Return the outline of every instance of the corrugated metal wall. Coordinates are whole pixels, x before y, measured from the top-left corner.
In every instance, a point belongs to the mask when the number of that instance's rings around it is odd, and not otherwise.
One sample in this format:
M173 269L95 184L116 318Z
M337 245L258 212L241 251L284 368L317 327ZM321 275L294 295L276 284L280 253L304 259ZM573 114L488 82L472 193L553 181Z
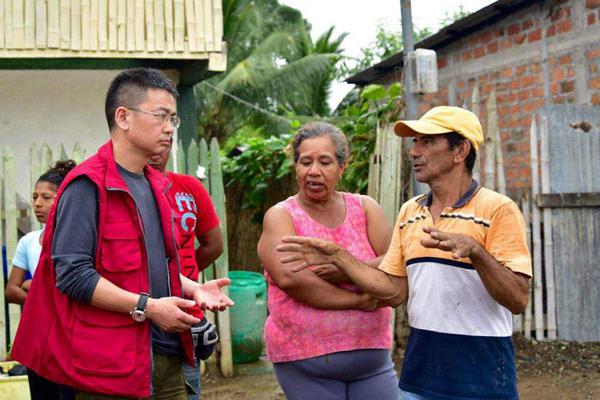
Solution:
M581 341L600 341L600 207L582 207L578 208L552 208L553 248L556 288L556 296L558 337L562 339ZM548 117L550 153L550 184L552 193L567 193L600 192L600 107L565 105L554 105L544 108L542 115ZM571 126L585 121L591 125L589 132Z

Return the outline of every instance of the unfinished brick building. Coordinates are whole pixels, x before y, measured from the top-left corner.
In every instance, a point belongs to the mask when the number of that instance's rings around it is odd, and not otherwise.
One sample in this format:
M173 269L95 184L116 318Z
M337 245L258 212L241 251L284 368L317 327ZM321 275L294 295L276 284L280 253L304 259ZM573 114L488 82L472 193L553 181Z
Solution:
M531 182L529 131L532 116L546 104L569 103L584 105L600 105L600 0L564 0L546 1L500 0L458 21L416 44L414 48L427 48L437 51L439 91L431 95L419 95L419 115L435 105L469 105L474 88L478 88L480 96L480 117L484 129L486 125L485 104L491 93L495 93L504 158L508 194L515 198L520 198ZM362 84L402 82L403 54L399 53L349 78L348 83Z

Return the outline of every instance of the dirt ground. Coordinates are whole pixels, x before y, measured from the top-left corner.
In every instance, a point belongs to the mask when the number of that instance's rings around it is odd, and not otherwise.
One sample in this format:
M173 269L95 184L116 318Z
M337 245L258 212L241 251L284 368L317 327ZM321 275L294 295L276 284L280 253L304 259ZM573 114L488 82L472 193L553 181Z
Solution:
M522 400L600 400L600 342L581 344L565 342L544 342L528 341L519 335L514 337L516 351L519 394ZM202 400L281 400L286 398L278 386L273 374L268 372L264 363L257 367L247 366L242 370L238 369L238 373L234 378L226 379L215 373L209 373L202 377ZM401 360L401 350L395 358L397 366Z

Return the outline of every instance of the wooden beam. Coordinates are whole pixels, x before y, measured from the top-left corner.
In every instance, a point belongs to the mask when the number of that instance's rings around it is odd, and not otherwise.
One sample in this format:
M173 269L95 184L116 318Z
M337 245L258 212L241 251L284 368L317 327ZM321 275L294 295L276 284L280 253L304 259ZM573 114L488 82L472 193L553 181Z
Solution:
M141 67L149 67L164 70L180 70L183 66L183 61L163 58L147 59L125 58L26 58L4 59L0 56L0 70L35 70L56 69L60 70L69 69L80 70L84 69L89 70L116 70Z
M70 49L71 33L70 23L71 19L70 4L70 0L60 0L60 15L59 19L60 37L60 49Z
M48 0L47 5L47 48L59 48L59 37L60 33L59 28L59 13L60 9L58 0Z
M223 252L220 257L215 260L215 272L217 278L224 278L228 276L229 270L227 238L226 201L219 153L219 146L217 138L213 137L210 144L211 161L210 174L210 180L211 196L218 216L220 221L220 227L223 239ZM220 356L220 363L221 373L226 377L233 377L233 371L230 319L229 308L218 313L218 325L221 349ZM229 289L226 285L222 290L225 295L229 295Z
M5 48L10 49L15 47L14 41L13 26L13 5L12 0L5 0L4 15L5 15L4 24L3 26L0 26L0 29L5 29Z
M29 49L35 48L35 44L36 12L36 6L34 0L26 0L24 8L24 48Z
M91 42L91 7L90 0L82 0L81 3L81 49L86 50L91 50L90 40Z
M208 70L215 72L224 72L227 67L227 56L226 52L220 53L213 52L209 53Z
M117 47L118 51L127 51L127 0L118 0L117 5L117 20L116 24L117 36Z
M223 13L222 0L213 0L213 19L214 41L214 51L219 52L223 52Z
M98 20L99 16L98 15L99 7L98 0L91 0L90 5L90 34L89 43L90 49L94 51L98 49L98 41L99 37L98 26Z
M155 52L155 36L154 31L155 33L154 18L154 9L152 0L145 0L145 12L146 34L146 50L150 52Z
M206 49L205 45L204 22L204 8L202 0L194 0L194 7L196 24L195 26L196 30L194 34L196 37L196 45L198 51L205 51Z
M541 194L537 195L536 200L538 207L543 208L565 208L588 207L600 207L600 192L590 192L588 193L555 193Z
M165 0L165 24L166 46L166 50L170 52L174 51L174 29L173 4L173 0Z
M213 21L214 23L213 16L213 9L211 0L203 0L204 10L204 27L205 47L207 51L214 51L214 44L215 38L214 40Z
M185 51L185 10L184 0L174 0L174 23L173 27L174 31L174 43L175 51Z
M144 7L144 0L135 0L135 23L135 51L143 51L145 48L145 38L144 34L145 30Z
M533 315L536 329L535 330L536 341L544 340L543 317L543 298L542 271L543 267L542 262L541 219L540 221L540 208L535 205L532 208L532 222L533 238L532 242L533 268ZM540 190L539 180L538 145L538 127L536 117L532 117L530 132L531 175L532 181L531 193L534 199L539 194Z
M209 78L219 73L219 71L215 71L209 68L209 64L208 60L188 60L183 63L183 66L180 70L181 73L180 76L179 84L184 85L193 85L204 80Z
M118 9L118 5L117 0L108 0L108 44L109 50L113 51L117 51L117 45L118 41L117 40L118 33L117 27Z
M185 0L185 16L187 32L187 39L189 50L192 52L196 52L197 50L195 32L196 34L196 23L197 23L195 14L194 9L194 4L193 0Z
M80 50L81 48L81 1L77 0L71 0L71 6L70 13L71 17L70 28L70 50Z
M220 53L214 53L198 52L192 53L188 51L178 52L161 52L135 51L124 54L115 50L102 51L80 50L76 52L60 49L43 49L21 50L22 51L0 49L0 63L6 60L13 59L31 59L35 58L44 59L57 58L74 59L98 58L96 59L109 58L115 59L124 57L134 59L152 59L179 60L183 61L194 60L208 60L213 54L217 55L217 59L223 59L224 55L218 55ZM219 66L223 64L219 62L214 65Z
M24 47L25 39L24 14L24 4L22 0L13 0L12 7L13 12L12 17L13 37L15 48L20 49Z
M17 226L18 212L16 200L16 177L15 175L16 167L14 155L10 147L4 145L3 160L2 158L5 190L4 194L5 226L6 235L5 240L7 259L12 260L14 256L16 247L18 240L18 233ZM8 304L8 311L10 330L10 342L12 342L15 336L20 316L20 306L13 304ZM12 263L8 263L8 277L12 269Z
M136 37L135 26L136 13L136 9L135 0L127 0L127 4L126 7L127 11L126 16L127 22L126 35L127 51L135 51L136 49L135 41Z
M4 13L5 4L3 0L0 0L0 48L4 48L5 46L5 12ZM0 324L0 328L1 330L1 326ZM1 343L0 341L0 345L1 347ZM0 352L0 356L2 355ZM1 348L0 351L1 353Z
M155 33L155 47L157 51L165 51L165 8L163 0L154 0L154 11Z
M108 50L108 5L107 0L98 0L98 48L101 50Z

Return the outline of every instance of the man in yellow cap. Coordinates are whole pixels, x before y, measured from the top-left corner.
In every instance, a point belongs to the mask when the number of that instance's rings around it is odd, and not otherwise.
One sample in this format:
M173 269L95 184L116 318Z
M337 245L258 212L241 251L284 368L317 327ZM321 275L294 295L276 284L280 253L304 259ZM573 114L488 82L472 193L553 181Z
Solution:
M407 306L411 330L404 359L400 381L401 399L518 399L512 332L512 314L522 313L528 301L528 280L531 276L531 261L527 244L524 220L516 204L507 197L479 185L472 177L477 151L484 138L478 117L463 108L442 106L433 108L418 120L397 122L393 128L398 136L414 138L410 154L416 180L428 184L431 191L406 202L400 210L389 249L377 270L357 260L334 244L316 239L292 237L284 238L278 250L289 253L281 261L294 264L294 271L310 265L333 263L365 292L380 300L382 305L398 305L408 300Z

